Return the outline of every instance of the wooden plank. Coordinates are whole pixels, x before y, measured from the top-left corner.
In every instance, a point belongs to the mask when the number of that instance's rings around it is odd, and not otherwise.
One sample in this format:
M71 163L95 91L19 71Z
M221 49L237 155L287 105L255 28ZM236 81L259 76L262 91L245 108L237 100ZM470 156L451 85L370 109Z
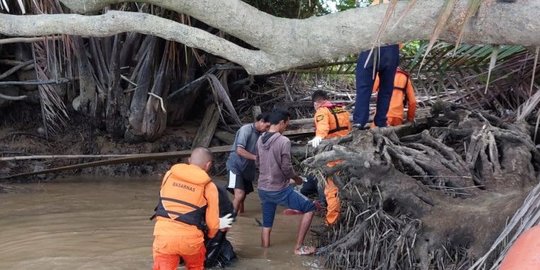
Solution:
M235 138L235 134L226 131L220 130L219 130L215 132L214 137L215 137L224 142L231 145L234 143Z
M197 134L193 141L192 145L192 149L199 147L208 147L210 144L212 137L213 137L219 121L219 113L216 105L212 104L206 111L201 124L198 129Z
M314 134L315 132L315 128L301 128L299 129L295 129L287 130L283 132L283 135L288 136L299 135L310 134Z
M314 118L312 117L308 118L296 119L293 119L289 121L289 125L305 125L307 124L314 125Z
M313 125L314 123L314 118L312 117L310 118L292 119L289 121L289 125L304 125L308 124ZM242 126L234 124L232 125L228 125L232 128L237 128L237 129L241 127Z
M127 155L121 158L104 160L95 161L78 164L59 167L33 172L22 173L13 175L1 176L0 175L0 179L8 179L16 177L26 176L49 173L62 172L60 171L80 169L91 167L102 166L109 165L143 161L150 160L160 160L177 158L191 155L192 150L182 150L184 151L164 152L157 153L139 154L135 154ZM212 147L208 149L213 153L225 153L230 151L232 145L227 145L225 146Z
M262 110L260 106L255 105L255 106L252 107L252 112L254 121L256 121L256 117L262 113Z
M313 126L314 124L314 119L312 116L311 118L293 119L289 121L289 125L305 125L309 124ZM353 119L352 112L351 113L350 120L352 123Z

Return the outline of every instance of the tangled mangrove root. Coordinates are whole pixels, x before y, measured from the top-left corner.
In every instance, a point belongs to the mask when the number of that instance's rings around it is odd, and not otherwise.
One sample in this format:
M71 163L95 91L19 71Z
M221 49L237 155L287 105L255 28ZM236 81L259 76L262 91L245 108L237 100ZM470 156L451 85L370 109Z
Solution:
M317 252L325 258L327 267L334 269L465 269L471 266L475 259L484 254L504 227L507 220L519 208L527 194L537 183L540 169L540 155L528 135L524 124L506 124L494 117L445 104L434 111L426 126L417 128L416 133L398 136L400 130L389 128L353 132L351 136L327 142L320 147L315 155L304 161L304 165L322 175L331 176L340 190L342 213L339 223L321 234L322 247ZM343 160L339 164L331 168L325 165L332 160Z

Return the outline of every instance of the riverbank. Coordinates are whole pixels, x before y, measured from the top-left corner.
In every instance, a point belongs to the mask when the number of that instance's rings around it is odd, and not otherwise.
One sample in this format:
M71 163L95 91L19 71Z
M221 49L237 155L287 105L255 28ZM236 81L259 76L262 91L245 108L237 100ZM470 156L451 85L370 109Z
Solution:
M191 148L191 143L195 137L199 123L196 121L188 122L179 127L168 127L162 137L152 142L128 142L122 139L113 138L105 132L86 123L84 118L74 115L70 121L69 126L57 135L52 135L47 139L44 133L40 120L35 118L36 108L23 107L18 110L9 107L2 109L0 121L0 156L5 157L35 155L105 155L151 153L180 151ZM87 175L126 176L130 177L159 175L168 170L172 164L182 161L181 159L168 159L156 161L152 160L87 168L62 172L60 175ZM0 176L12 175L27 172L33 172L51 168L82 163L101 159L64 159L47 159L0 161ZM215 154L216 164L213 174L223 174L224 170L223 164L226 154ZM26 182L36 180L49 180L59 176L55 174L46 174L12 180Z

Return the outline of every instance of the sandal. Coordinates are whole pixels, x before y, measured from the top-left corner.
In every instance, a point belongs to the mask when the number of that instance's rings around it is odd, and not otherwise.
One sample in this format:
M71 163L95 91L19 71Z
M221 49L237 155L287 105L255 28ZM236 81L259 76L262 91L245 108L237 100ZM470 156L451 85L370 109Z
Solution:
M296 249L295 249L294 253L297 255L301 256L306 255L311 255L315 253L316 249L315 247L309 246L301 246L300 248Z

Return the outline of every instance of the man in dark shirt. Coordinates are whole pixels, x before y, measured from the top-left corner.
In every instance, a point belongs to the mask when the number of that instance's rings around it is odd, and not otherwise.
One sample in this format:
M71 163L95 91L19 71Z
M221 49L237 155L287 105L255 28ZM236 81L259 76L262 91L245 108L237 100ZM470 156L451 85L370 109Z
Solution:
M229 180L227 188L234 193L233 205L235 214L243 213L244 209L244 202L246 195L253 191L253 186L252 182L255 180L256 172L255 161L257 153L256 143L261 133L267 131L270 125L268 121L268 114L261 114L256 117L256 122L244 125L237 131L234 143L227 161L226 166L229 173Z

